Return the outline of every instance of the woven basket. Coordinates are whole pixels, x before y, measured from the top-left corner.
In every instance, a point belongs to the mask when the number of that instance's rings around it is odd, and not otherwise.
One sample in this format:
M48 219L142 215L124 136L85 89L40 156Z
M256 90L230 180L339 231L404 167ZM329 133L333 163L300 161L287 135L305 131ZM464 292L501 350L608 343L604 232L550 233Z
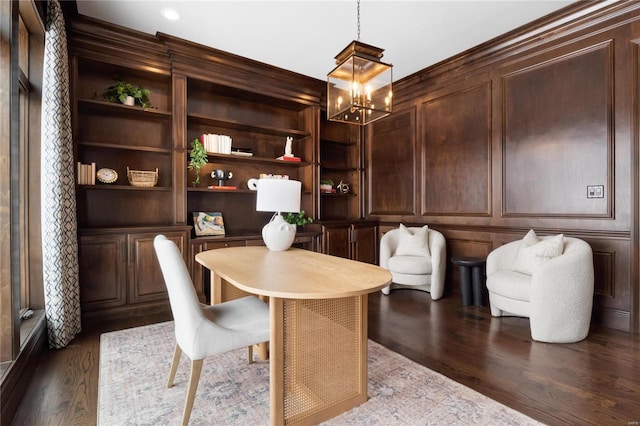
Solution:
M156 185L158 178L158 168L154 171L149 171L131 170L127 166L127 175L130 185L140 187L153 187Z

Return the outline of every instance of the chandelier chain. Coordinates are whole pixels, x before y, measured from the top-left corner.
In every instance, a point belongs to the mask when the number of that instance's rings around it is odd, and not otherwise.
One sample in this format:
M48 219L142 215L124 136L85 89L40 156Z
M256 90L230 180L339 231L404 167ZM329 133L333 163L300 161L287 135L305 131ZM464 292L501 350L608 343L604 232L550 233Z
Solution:
M360 41L360 0L357 0L357 41Z

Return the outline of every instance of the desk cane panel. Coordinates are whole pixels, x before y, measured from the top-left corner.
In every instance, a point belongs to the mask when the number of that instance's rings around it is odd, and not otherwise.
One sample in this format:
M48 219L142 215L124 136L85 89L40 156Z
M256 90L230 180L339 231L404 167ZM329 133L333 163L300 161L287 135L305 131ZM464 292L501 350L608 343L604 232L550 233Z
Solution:
M361 297L347 297L349 298L310 300L296 300L288 299L284 301L284 418L286 424L294 423L360 394L361 390L361 315Z
M221 297L222 301L228 301L233 300L252 295L252 294L240 289L223 279L221 289Z

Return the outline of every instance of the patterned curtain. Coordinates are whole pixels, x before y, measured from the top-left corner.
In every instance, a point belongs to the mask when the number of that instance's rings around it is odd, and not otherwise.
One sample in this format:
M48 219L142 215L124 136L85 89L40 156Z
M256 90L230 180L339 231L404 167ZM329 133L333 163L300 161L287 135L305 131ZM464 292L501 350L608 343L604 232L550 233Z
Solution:
M41 144L41 209L44 293L49 342L49 347L58 348L66 346L81 329L78 269L78 253L73 146L71 128L69 80L67 45L64 18L58 0L50 0L48 8L45 41L42 103Z

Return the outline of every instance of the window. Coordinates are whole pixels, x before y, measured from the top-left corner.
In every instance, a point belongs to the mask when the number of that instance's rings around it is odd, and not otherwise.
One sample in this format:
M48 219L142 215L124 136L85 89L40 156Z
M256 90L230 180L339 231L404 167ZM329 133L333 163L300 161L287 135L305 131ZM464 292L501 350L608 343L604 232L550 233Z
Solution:
M29 270L28 266L29 252L28 227L29 206L28 199L22 195L29 194L28 175L29 168L28 159L29 135L29 106L30 84L28 79L29 71L29 33L21 16L19 16L19 91L19 155L19 191L21 195L19 201L19 243L20 265L19 269L20 281L20 316L29 308Z
M43 309L43 298L40 248L39 201L40 97L44 46L44 26L35 1L6 2L0 1L0 30L10 38L1 40L0 61L0 160L4 166L0 168L0 232L12 238L2 238L0 267L0 377L11 362L16 359L29 331L19 317L28 308Z

